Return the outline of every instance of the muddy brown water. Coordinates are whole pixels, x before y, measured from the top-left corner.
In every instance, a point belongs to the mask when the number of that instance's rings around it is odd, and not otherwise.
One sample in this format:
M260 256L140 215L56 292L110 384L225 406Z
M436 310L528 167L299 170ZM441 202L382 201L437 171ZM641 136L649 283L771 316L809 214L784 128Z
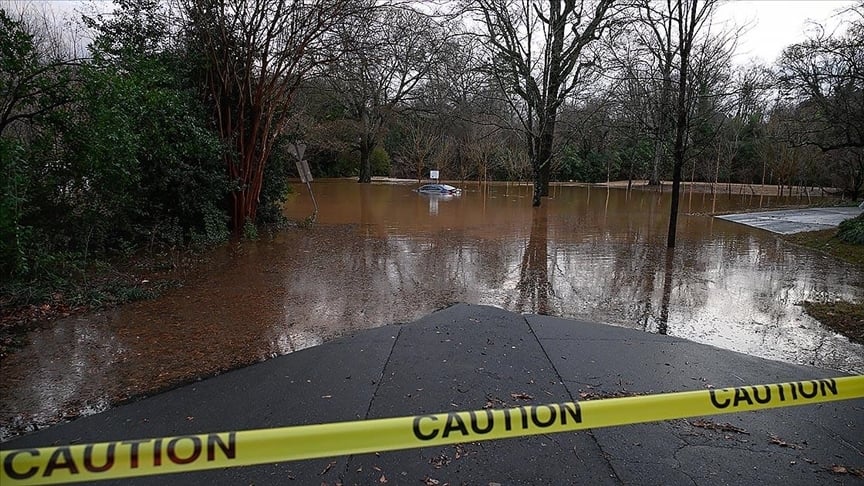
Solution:
M99 411L123 399L140 396L246 364L320 344L343 334L396 322L408 322L456 301L495 305L509 310L587 319L681 337L756 356L859 373L864 372L864 348L827 329L801 311L800 300L864 299L864 272L826 256L787 243L766 232L712 218L707 213L784 205L800 201L767 196L691 194L683 195L677 249L669 254L665 248L670 193L582 187L554 187L551 199L538 209L531 208L530 186L465 184L461 197L424 196L413 191L417 184L376 183L368 186L341 180L316 182L313 186L321 211L316 225L215 250L206 265L187 278L185 285L160 298L46 324L28 335L29 345L3 359L0 386L0 437L5 438L67 418ZM284 211L290 219L301 220L313 212L306 188L298 185Z

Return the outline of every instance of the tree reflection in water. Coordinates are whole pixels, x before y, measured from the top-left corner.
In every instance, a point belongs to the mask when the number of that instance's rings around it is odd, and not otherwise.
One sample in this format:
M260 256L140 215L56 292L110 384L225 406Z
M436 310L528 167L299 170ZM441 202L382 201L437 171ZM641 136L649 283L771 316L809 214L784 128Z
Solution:
M548 230L547 205L533 208L531 230L527 246L523 255L520 267L520 275L517 287L519 291L519 308L523 311L527 310L545 315L549 313L549 296L554 293L548 278Z
M672 279L674 259L674 248L667 248L666 253L664 271L664 281L662 298L661 303L660 316L657 331L658 334L666 335L668 331L669 311L669 304L672 287Z

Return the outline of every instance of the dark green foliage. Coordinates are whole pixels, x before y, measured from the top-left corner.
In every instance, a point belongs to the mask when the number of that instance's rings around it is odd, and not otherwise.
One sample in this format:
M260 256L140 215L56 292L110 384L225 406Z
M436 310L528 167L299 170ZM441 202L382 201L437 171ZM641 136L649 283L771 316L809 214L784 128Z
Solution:
M0 205L0 277L33 273L53 259L63 259L59 254L50 259L43 238L52 232L32 225L26 217L42 202L32 189L34 184L51 177L45 167L57 165L57 153L52 146L52 128L63 117L58 115L60 108L70 100L71 80L68 64L41 54L24 22L12 19L5 10L0 9L0 106L4 106L0 113L0 190L3 196ZM31 162L36 151L46 154L48 163L38 165Z
M26 200L23 188L27 181L27 175L24 171L26 165L22 163L23 147L14 141L0 138L0 180L2 184L0 196L0 261L2 274L27 272L27 264L24 252L31 234L28 228L21 226L20 215Z
M563 151L561 158L561 167L558 173L559 180L594 183L603 182L609 180L618 180L622 169L620 160L615 152L611 150L601 151L579 149L572 146L566 146Z
M843 221L839 226L837 237L841 240L850 243L864 245L864 215L861 215L855 218Z
M352 157L350 152L341 152L332 150L313 147L308 156L310 165L310 169L314 177L356 177L359 172L358 166L359 162L359 156Z
M289 183L289 177L297 177L296 162L295 158L288 152L287 145L292 142L286 138L280 140L276 149L272 151L270 158L264 168L264 176L257 216L258 225L279 226L284 225L285 219L282 213L282 206L291 190ZM250 231L244 228L244 234Z
M390 168L390 157L386 150L382 147L378 146L372 150L370 157L371 161L372 173L373 176L389 176Z
M67 102L52 105L60 96L49 97L50 104L33 101L19 104L17 113L27 114L10 123L0 139L3 199L0 203L0 263L3 276L20 281L79 278L93 261L130 254L143 249L157 251L189 245L209 245L228 239L225 201L229 188L221 157L223 148L218 136L208 127L209 114L201 102L190 67L196 60L170 37L163 9L156 0L123 0L113 15L85 20L98 33L91 48L92 60L75 65L73 83L66 70L51 77ZM32 63L33 53L27 49L10 49L5 35L0 41L5 65ZM4 87L15 81L4 69L0 81ZM19 59L6 60L7 51Z
M337 151L314 147L308 156L311 170L314 177L348 177L357 176L360 159L359 151ZM385 148L378 146L371 151L370 160L372 175L377 176L389 176L391 169L390 155ZM292 170L292 174L296 175L296 170Z

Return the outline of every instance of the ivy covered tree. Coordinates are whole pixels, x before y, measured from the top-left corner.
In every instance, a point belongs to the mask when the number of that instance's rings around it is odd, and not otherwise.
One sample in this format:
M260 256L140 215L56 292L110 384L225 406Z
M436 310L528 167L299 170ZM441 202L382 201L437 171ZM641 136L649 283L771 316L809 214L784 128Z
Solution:
M301 83L314 68L333 59L334 52L331 48L331 34L336 25L359 9L369 7L371 2L363 0L182 0L180 4L186 19L184 23L185 33L190 43L202 56L209 102L220 138L228 149L223 155L223 163L232 186L229 203L230 224L234 234L240 235L248 225L255 225L265 173L265 167L290 118L290 106Z

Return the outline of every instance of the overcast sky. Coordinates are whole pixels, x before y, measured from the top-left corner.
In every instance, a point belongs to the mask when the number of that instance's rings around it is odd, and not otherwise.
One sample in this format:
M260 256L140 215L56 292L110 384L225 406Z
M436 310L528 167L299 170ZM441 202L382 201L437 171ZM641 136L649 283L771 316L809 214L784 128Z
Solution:
M835 28L839 21L835 14L839 10L852 6L857 2L848 0L727 0L719 8L716 14L717 21L730 21L738 25L746 25L750 27L739 40L737 63L743 64L752 59L760 59L766 63L772 63L786 46L804 40L809 21L816 21ZM69 15L86 2L78 0L30 0L32 3L52 9L60 15ZM110 11L111 5L109 0L95 0L95 4Z
M730 20L740 26L750 26L740 39L736 62L743 63L752 58L757 58L767 63L775 61L785 46L804 40L806 30L812 28L807 21L816 21L832 28L836 28L840 20L834 13L854 5L855 1L841 0L731 0L721 5L716 14L717 20Z

